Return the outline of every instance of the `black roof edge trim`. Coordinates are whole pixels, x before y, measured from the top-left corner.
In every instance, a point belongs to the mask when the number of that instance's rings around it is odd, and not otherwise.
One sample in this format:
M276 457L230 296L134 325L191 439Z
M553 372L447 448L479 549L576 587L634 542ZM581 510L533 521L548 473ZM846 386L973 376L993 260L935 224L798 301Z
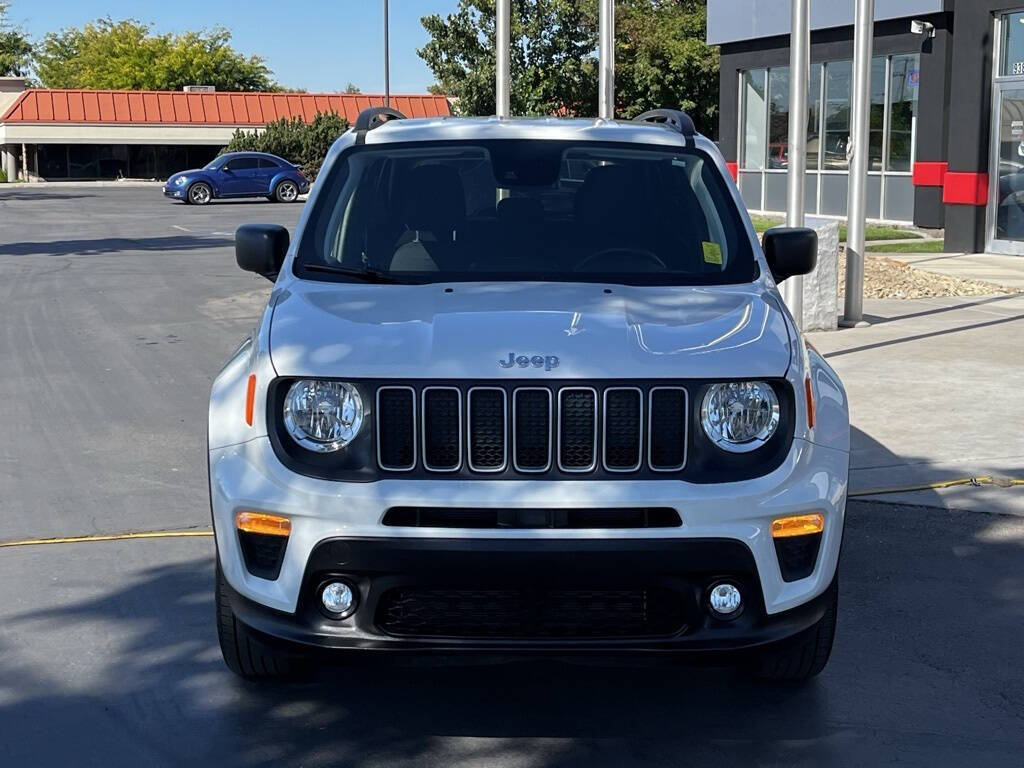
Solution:
M396 109L381 106L379 107L372 107L362 110L355 121L355 131L367 131L376 128L393 119L406 119L406 116Z
M676 131L686 137L693 137L698 135L692 120L684 111L669 109L653 109L645 112L633 118L632 121L659 124Z

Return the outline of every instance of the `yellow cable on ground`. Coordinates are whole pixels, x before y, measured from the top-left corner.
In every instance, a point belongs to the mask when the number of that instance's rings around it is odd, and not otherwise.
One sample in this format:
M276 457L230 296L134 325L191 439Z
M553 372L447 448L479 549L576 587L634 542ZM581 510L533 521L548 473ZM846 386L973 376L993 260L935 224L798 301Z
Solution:
M0 548L70 543L112 541L138 539L206 537L213 537L212 530L170 530L166 531L150 531L107 534L83 535L83 536L17 540L0 542Z
M112 541L142 539L213 537L213 531L206 529L174 530L132 532L109 534L99 534L56 538L16 540L0 542L0 548L4 548L56 544ZM1024 479L1002 476L986 476L960 478L924 484L856 491L848 493L849 498L883 495L928 490L933 490L966 485L980 486L985 485L995 485L1001 487L1024 486Z
M852 498L857 497L882 495L927 490L933 490L966 485L978 486L987 485L995 485L1001 487L1011 487L1024 485L1024 479L1002 476L975 476L931 483L898 487L863 490L848 493L848 497Z

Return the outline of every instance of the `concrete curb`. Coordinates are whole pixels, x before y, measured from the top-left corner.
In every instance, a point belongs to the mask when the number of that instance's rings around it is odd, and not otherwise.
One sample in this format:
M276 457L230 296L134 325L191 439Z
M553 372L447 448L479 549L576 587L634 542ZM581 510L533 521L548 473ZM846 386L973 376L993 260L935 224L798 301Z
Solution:
M70 181L48 182L11 182L0 184L0 194L8 190L43 189L51 190L66 188L94 188L117 187L127 188L140 187L160 187L165 183L161 181L135 180L126 180L122 181Z

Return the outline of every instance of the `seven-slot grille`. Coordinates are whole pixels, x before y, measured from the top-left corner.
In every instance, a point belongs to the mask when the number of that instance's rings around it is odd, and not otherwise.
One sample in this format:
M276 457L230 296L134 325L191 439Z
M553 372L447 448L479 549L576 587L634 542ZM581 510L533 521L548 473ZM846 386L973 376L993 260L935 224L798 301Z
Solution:
M646 468L654 472L679 472L686 464L688 393L683 387L655 386L645 391L639 387L614 385L602 388L571 385L555 388L527 385L508 388L484 385L459 387L448 385L426 386L418 390L410 386L384 385L377 390L377 450L379 467L387 471L412 471L419 466L431 473L456 473L466 466L473 473L501 473L511 471L526 474L554 472L581 474L598 470L626 474Z

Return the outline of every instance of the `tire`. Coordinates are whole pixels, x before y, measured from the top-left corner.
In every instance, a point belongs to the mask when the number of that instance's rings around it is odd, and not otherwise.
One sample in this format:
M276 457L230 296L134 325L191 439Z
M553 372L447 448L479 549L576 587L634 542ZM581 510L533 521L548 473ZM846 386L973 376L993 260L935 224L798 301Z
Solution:
M227 585L218 562L216 570L216 592L215 599L218 636L223 658L228 668L237 675L248 680L284 680L299 677L306 671L306 665L301 657L267 644L256 637L249 628L237 619L230 606L227 590Z
M825 667L829 659L834 640L838 602L838 575L828 590L828 602L825 613L817 623L801 634L762 651L753 664L751 670L754 676L763 680L781 682L803 682L819 674Z
M195 205L207 205L213 198L213 191L209 184L202 182L194 182L188 189L186 199L188 203Z
M282 203L291 203L297 201L299 193L298 185L294 182L286 179L278 183L275 188L273 195L275 200Z

